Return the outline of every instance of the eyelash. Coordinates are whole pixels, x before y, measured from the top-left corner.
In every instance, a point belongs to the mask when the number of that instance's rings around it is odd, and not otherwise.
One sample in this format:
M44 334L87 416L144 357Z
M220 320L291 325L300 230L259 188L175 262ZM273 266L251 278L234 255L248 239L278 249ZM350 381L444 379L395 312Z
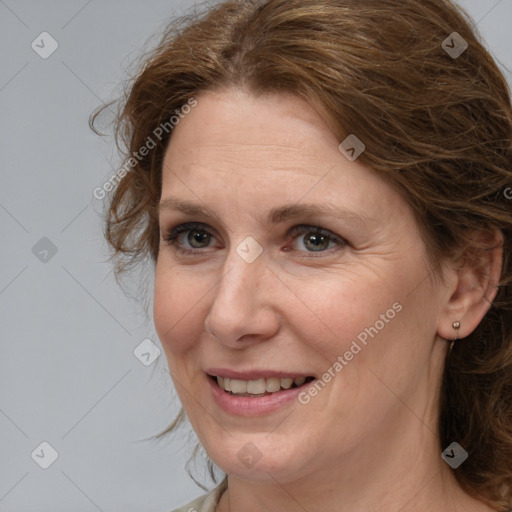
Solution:
M206 233L214 238L214 235L207 229L205 224L194 222L190 222L177 225L166 232L162 238L164 243L173 247L178 255L187 256L200 256L207 252L203 249L189 249L181 247L178 240L180 234L195 230ZM310 233L320 235L326 238L329 242L333 242L338 245L338 249L349 244L346 240L332 232L317 226L307 225L299 225L292 227L288 234L294 239L302 235ZM297 252L305 252L314 255L309 257L319 257L314 256L315 252L322 253L331 253L332 248L321 251L310 251L294 250Z

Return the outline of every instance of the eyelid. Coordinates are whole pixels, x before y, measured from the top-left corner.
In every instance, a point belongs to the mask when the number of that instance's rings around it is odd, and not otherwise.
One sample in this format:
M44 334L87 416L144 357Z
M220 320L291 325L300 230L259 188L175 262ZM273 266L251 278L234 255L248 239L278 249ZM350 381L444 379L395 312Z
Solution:
M304 224L299 224L301 225L296 225L291 228L288 233L288 236L295 235L299 235L305 233L317 233L326 237L341 244L346 244L347 242L344 238L329 230L316 225Z
M215 230L206 224L202 222L197 222L193 221L189 222L180 223L176 225L169 229L162 229L162 239L167 242L173 241L181 234L190 231L194 230L203 231L207 233L213 237L216 237Z

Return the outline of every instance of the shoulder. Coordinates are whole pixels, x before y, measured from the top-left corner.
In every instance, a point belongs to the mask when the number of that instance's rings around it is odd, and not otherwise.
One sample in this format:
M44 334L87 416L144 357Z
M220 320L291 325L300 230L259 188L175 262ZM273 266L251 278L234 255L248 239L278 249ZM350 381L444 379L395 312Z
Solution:
M208 493L179 508L172 511L173 512L214 512L217 504L222 494L227 487L227 478L225 478L220 484Z

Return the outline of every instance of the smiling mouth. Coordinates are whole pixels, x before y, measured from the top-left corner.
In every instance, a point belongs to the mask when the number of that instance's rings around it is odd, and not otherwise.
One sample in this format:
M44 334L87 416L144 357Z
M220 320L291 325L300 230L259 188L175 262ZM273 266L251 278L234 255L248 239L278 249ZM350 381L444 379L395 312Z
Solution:
M281 378L277 377L263 378L251 380L244 380L224 378L217 376L209 375L207 376L219 386L226 393L234 396L247 397L261 397L271 395L279 392L304 386L315 379L314 377Z

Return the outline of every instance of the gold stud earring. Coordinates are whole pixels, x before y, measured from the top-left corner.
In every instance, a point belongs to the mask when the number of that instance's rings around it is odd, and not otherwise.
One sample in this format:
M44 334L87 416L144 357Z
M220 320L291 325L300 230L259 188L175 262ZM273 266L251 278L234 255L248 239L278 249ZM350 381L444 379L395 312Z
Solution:
M461 325L459 321L454 321L452 325L453 329L457 330L460 328L460 324Z

